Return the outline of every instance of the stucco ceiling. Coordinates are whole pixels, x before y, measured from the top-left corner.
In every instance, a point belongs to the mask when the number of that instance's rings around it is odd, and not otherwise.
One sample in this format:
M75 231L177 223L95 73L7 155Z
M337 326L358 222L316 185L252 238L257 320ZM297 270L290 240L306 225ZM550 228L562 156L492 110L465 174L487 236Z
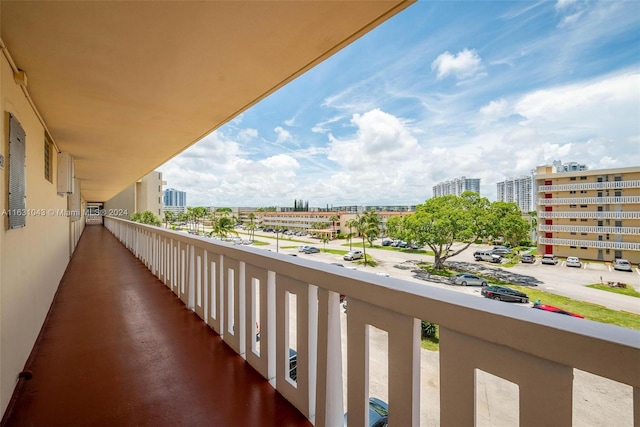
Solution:
M408 6L412 1L391 0L379 1L148 1L131 2L95 1L4 1L0 2L1 37L17 67L26 72L29 93L59 149L70 152L75 159L76 177L80 179L84 200L105 201L232 118Z

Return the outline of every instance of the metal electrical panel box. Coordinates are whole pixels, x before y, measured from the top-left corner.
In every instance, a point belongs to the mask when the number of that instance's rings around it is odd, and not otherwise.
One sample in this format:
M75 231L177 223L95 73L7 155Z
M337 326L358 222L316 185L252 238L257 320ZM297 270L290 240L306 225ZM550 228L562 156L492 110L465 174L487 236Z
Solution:
M60 194L74 194L74 165L72 156L66 152L62 152L58 154L57 183L57 192Z

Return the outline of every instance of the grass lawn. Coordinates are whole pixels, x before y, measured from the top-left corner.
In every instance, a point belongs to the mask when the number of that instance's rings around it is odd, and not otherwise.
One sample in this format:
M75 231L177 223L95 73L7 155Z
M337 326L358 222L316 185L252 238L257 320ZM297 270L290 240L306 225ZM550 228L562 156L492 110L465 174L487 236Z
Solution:
M531 287L508 285L512 288L526 293L531 301L539 299L542 303L559 307L563 309L583 315L587 319L595 321L619 326L632 329L640 330L640 315L614 310L591 303L573 300L569 298L541 291ZM553 313L548 314L555 315Z
M438 351L439 349L439 327L436 327L436 334L432 337L426 338L422 338L421 341L421 348L431 351Z
M255 240L254 242L253 240L253 245L260 246L269 245L269 243L268 242L260 241Z
M605 291L622 294L638 298L640 298L640 292L637 292L633 287L628 284L626 288L612 287L607 285L599 284L594 284L586 286L588 287Z

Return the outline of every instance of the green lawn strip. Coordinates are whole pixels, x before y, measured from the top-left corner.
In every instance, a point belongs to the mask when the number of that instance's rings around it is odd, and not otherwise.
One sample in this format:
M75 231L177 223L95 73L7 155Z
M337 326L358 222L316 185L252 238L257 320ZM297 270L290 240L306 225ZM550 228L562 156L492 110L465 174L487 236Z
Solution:
M433 351L439 351L439 327L436 328L436 333L434 336L426 338L422 338L421 341L421 348L426 350Z
M583 315L587 319L603 323L611 324L632 329L640 330L640 315L610 309L596 304L574 300L566 297L553 294L525 286L507 285L510 287L526 293L529 297L530 301L540 300L542 304L546 304L554 306Z
M268 242L254 240L252 244L258 246L262 246L271 244Z
M640 298L640 292L637 292L633 287L629 285L625 288L615 287L611 287L607 285L599 284L586 285L588 287L605 291L627 295L633 297Z

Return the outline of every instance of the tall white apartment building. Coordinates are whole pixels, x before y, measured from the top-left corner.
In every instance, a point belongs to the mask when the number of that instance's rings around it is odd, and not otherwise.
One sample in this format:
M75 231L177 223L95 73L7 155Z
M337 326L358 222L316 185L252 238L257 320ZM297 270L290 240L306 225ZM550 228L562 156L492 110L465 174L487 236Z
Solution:
M450 181L445 181L433 186L433 197L438 197L446 195L454 195L459 196L466 191L472 191L480 194L480 178L467 178L463 176L462 177L454 179Z
M533 178L530 176L522 176L515 178L510 178L504 181L497 183L497 200L504 202L515 202L523 213L527 213L535 210L533 203Z
M626 259L635 264L640 263L640 167L634 167L585 171L556 172L554 166L542 166L537 168L536 175L538 210L538 254L554 254L562 257L575 256L586 259L609 261L620 258Z

